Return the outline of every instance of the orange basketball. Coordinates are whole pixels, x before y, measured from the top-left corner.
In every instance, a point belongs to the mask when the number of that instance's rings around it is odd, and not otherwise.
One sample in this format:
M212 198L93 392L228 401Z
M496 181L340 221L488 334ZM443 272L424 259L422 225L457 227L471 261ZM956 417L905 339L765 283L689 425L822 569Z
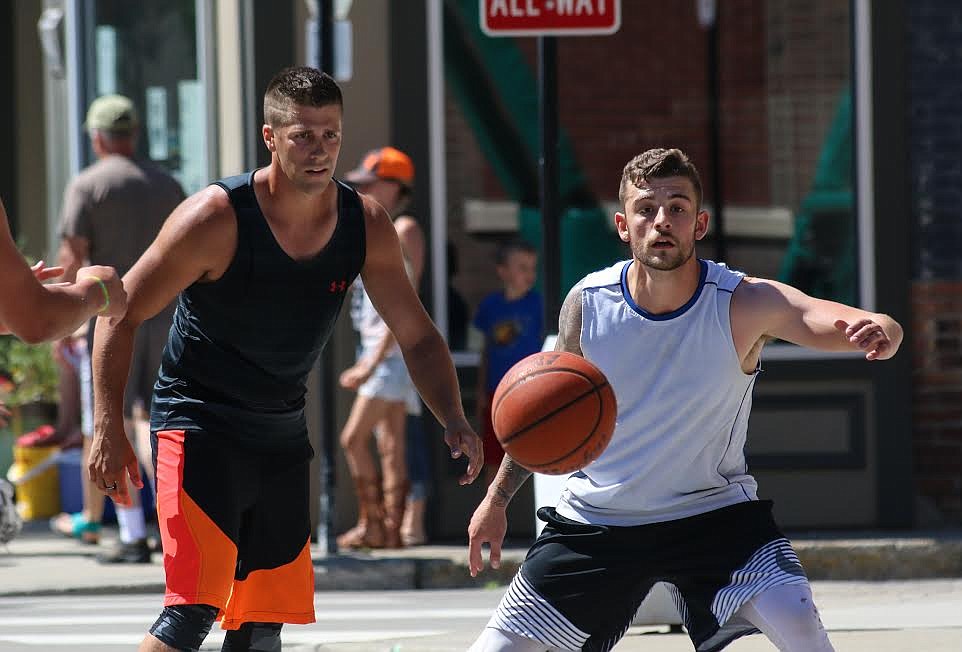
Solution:
M608 445L614 430L617 412L616 399L612 388L600 370L585 358L568 352L539 352L524 358L512 367L501 380L492 398L492 420L495 434L506 453L524 467L535 472L553 475L567 474L584 467L596 459Z

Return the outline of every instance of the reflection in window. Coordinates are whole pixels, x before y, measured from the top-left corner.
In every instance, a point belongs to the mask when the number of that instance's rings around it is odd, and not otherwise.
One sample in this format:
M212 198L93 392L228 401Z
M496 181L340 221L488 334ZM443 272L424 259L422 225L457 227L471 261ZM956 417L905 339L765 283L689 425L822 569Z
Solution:
M852 22L850 0L741 0L718 3L717 50L709 57L709 35L698 23L694 3L634 0L622 4L622 29L605 38L563 38L558 41L559 83L561 240L560 247L562 291L585 273L627 255L610 229L617 204L618 179L626 161L652 147L678 147L686 151L701 171L707 208L714 215L716 197L721 199L726 241L722 262L751 275L784 280L815 296L856 304L860 301L854 193ZM472 251L515 229L534 242L540 242L541 220L537 200L538 129L536 83L537 47L533 38L493 39L480 33L476 1L458 0L444 5L458 15L445 26L445 66L448 92L447 137L448 195L452 203L447 232L461 251ZM488 261L464 259L458 286L472 304L497 287ZM713 184L708 59L717 64L719 82L720 174L724 192L716 193ZM698 248L699 255L715 259L717 244L712 233ZM657 15L664 29L651 30L651 15ZM516 227L505 206L516 210Z
M205 95L200 81L197 47L196 0L143 0L139 2L124 0L97 0L92 4L90 28L86 31L89 73L87 77L87 104L100 94L115 93L127 95L134 101L142 118L142 129L137 154L153 160L170 171L181 183L188 194L200 189L208 182ZM88 161L93 160L92 152L88 152Z
M854 188L853 109L851 75L850 3L837 0L822 0L812 3L771 2L768 8L768 120L771 137L771 183L773 203L790 206L794 217L789 241L781 259L777 277L813 295L850 304L859 303Z

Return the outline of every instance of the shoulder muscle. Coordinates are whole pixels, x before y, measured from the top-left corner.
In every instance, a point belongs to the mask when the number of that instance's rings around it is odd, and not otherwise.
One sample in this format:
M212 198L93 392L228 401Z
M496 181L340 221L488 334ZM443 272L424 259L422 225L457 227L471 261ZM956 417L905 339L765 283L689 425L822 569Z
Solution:
M146 319L156 314L173 300L180 291L197 281L216 280L227 268L233 258L237 239L236 217L227 195L222 189L213 186L200 191L183 201L167 219L154 241L123 279L128 292L128 317L132 322Z
M567 294L559 313L559 332L555 350L563 350L583 356L581 345L582 319L582 299L583 281L579 281Z

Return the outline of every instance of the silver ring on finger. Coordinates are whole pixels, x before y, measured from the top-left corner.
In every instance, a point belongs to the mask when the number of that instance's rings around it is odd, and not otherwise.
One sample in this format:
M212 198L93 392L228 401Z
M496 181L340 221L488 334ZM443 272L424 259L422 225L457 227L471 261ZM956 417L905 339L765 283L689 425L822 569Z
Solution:
M104 489L109 492L117 490L118 486L118 484L115 480L111 485L106 485L105 483Z

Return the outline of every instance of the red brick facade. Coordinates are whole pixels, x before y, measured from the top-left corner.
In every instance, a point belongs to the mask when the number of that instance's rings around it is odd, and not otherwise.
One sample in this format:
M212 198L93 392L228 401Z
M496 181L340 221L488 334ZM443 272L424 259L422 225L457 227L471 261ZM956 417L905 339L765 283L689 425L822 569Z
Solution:
M912 344L914 393L912 398L914 427L913 448L916 489L923 501L928 501L945 520L957 523L962 522L962 282L957 281L914 282L912 291L914 340Z
M794 0L728 0L719 3L719 59L722 155L725 204L754 207L786 207L793 211L810 188L824 137L850 79L850 21L848 0L805 2ZM610 37L560 38L558 44L559 119L594 194L603 201L615 201L623 165L634 155L651 147L676 146L686 150L702 171L706 198L710 203L713 193L710 179L706 32L698 24L694 2L664 2L660 0L632 0L623 2L622 30ZM456 284L472 305L495 286L488 241L463 233L462 205L465 198L504 199L504 193L480 153L454 99L449 98L447 118L449 233L461 252L479 247L483 255L464 259ZM531 38L513 40L524 52L535 77L536 41Z

